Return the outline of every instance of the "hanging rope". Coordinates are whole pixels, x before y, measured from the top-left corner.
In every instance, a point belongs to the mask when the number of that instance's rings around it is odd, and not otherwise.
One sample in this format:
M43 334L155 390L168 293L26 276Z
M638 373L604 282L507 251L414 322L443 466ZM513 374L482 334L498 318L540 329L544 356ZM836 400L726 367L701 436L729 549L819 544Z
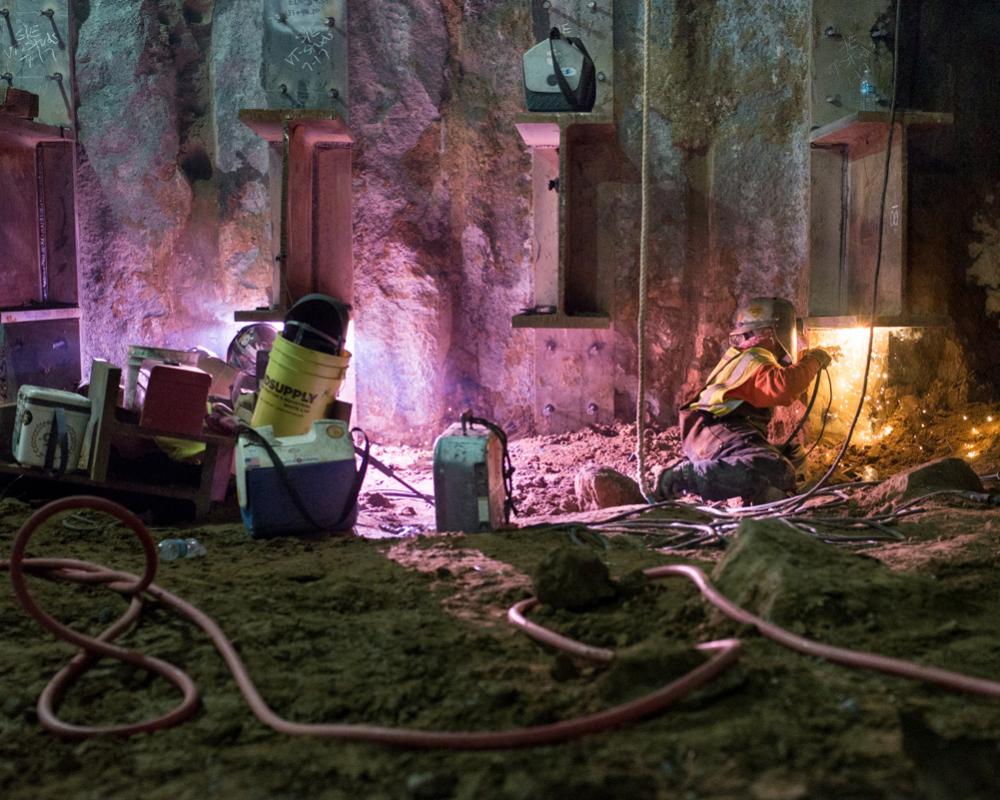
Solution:
M650 196L649 183L649 111L650 27L652 0L644 0L644 21L642 99L641 178L641 215L639 269L639 294L637 328L638 380L636 407L637 441L636 447L637 481L641 492L647 500L652 500L652 494L646 483L644 436L645 428L646 351L645 342L646 309L648 276L648 237Z

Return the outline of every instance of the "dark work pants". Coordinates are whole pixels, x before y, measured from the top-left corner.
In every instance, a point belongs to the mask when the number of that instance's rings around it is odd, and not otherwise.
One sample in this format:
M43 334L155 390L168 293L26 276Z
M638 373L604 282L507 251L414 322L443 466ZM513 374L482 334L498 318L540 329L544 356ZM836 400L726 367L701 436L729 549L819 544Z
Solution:
M701 412L694 412L684 427L683 453L690 460L693 474L691 490L708 500L721 500L739 496L747 503L761 502L770 488L793 494L796 485L795 468L767 439L762 429L744 417L729 416L717 419Z

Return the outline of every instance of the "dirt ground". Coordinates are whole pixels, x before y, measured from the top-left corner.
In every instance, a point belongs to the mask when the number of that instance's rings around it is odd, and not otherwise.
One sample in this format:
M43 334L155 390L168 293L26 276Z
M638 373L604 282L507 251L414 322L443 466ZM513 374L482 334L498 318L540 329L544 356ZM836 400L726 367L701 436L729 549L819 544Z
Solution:
M152 601L122 644L183 667L200 687L201 708L193 719L173 729L126 738L59 739L38 726L34 704L47 681L73 654L21 612L6 581L0 592L0 797L37 800L61 798L289 798L466 799L741 798L791 800L802 798L994 798L1000 793L1000 702L830 663L790 651L712 611L684 581L658 582L581 612L540 607L531 618L592 645L617 648L618 658L608 667L574 661L528 639L505 622L506 608L532 593L532 574L553 551L583 548L601 558L615 579L661 563L701 565L731 599L803 636L998 680L1000 676L1000 510L962 499L938 498L891 526L902 539L849 549L819 542L778 522L745 523L724 548L669 550L664 537L646 532L587 534L598 514L578 510L572 486L577 469L591 463L633 474L634 427L622 426L512 442L519 515L509 530L479 534L436 534L432 507L377 470L366 481L356 535L313 541L290 538L251 541L238 521L151 528L156 539L181 531L205 543L205 557L160 564L156 582L212 615L235 644L263 696L279 715L301 722L365 723L435 730L494 730L543 724L608 707L656 689L691 667L696 642L737 635L745 644L738 664L667 711L621 728L554 745L479 752L422 751L278 734L252 717L218 653L199 629ZM1000 492L1000 407L976 406L902 425L872 446L848 451L834 480L878 480L938 456L964 456L993 493ZM141 719L167 710L177 699L171 686L134 669L103 660L71 689L61 711L67 721L98 723ZM80 558L136 572L143 566L135 541L107 519L88 515L54 521L32 542L29 554ZM105 589L31 579L31 587L50 615L94 635L126 608L120 596ZM432 494L430 450L376 447L373 452L420 492ZM15 485L0 506L0 558L7 558L15 534L39 500ZM649 471L676 457L677 430L649 432ZM809 465L812 477L822 474L838 443L818 447ZM875 485L851 496L854 510Z

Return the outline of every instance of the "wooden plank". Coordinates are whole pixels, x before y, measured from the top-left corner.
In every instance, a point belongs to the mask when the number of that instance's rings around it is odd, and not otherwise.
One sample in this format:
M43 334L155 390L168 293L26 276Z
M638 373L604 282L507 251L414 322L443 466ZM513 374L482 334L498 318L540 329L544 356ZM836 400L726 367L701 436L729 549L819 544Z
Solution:
M0 309L0 324L10 324L65 319L80 319L82 310L77 306L40 306L42 307L14 308Z
M41 142L73 141L75 137L71 128L57 125L48 125L19 117L0 113L0 142L12 142L24 146L33 146Z
M94 359L91 369L89 395L91 402L91 420L88 427L88 440L91 444L88 459L88 474L91 480L102 483L107 477L112 440L115 429L115 411L121 379L121 369L101 359Z
M834 315L843 312L846 302L843 276L844 236L846 221L846 155L842 148L814 149L810 155L811 169L810 192L810 255L809 308L812 315Z
M559 178L559 155L555 150L546 148L534 148L532 156L532 211L533 225L532 248L534 303L538 306L552 306L557 308L562 304L559 292L559 199L560 195Z
M25 467L12 463L0 463L0 474L15 475L23 475L26 479L37 480L75 486L80 486L109 493L123 493L178 499L194 503L197 516L201 516L208 510L206 505L200 501L201 487L182 484L159 484L143 483L127 480L116 480L112 481L96 480L83 473L64 473L60 475L49 473L39 468Z
M13 460L12 446L14 429L16 424L16 402L0 402L0 460Z
M0 83L0 114L4 114L31 120L37 117L39 112L39 98L37 94L19 89Z
M40 250L43 273L43 301L75 305L78 299L77 272L75 191L74 184L75 160L75 144L68 143L43 143L38 146L38 158L40 201Z
M517 328L574 329L602 329L610 327L610 317L605 314L579 315L567 315L559 312L551 314L530 314L526 313L515 315L512 319L512 327Z
M304 135L312 142L324 141L351 144L354 140L345 122L336 111L329 109L242 109L239 113L239 120L252 129L261 137L270 142L282 142L283 126L286 120L292 129L304 126Z
M344 146L320 143L313 149L314 168L311 193L313 229L312 260L313 290L353 305L354 289L352 214L352 150Z
M877 253L881 194L885 161L884 148L848 161L848 213L845 250L847 301L846 313L861 314L870 313ZM882 315L896 315L902 313L904 296L903 277L905 253L905 210L903 203L906 148L902 128L894 139L885 207L885 221L882 242L882 253L876 313Z
M239 310L234 312L234 321L239 322L281 322L287 312L287 308L275 307L250 310Z
M875 317L875 328L911 327L920 328L950 327L954 324L950 317L943 315L923 315L902 314L898 315L880 315ZM806 325L813 330L869 327L869 319L868 315L809 316L806 320Z
M883 148L886 140L890 115L889 111L867 111L849 114L813 131L810 137L810 142L813 147L829 147L840 146L867 149L880 143ZM896 124L908 127L924 127L953 124L953 115L949 113L910 111L901 111L896 114Z
M606 271L610 264L600 262L600 245L602 234L613 222L603 217L600 196L600 187L617 179L621 159L613 129L576 124L566 128L565 145L560 152L565 155L565 166L561 174L564 216L561 227L562 279L562 307L568 315L609 313L610 300Z

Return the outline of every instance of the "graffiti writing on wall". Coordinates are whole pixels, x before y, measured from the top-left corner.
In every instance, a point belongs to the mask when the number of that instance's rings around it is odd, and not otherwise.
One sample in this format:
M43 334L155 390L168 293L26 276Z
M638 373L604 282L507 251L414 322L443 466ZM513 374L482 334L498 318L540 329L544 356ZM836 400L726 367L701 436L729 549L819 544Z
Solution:
M287 0L288 4L288 8L287 13L289 17L301 17L318 15L322 15L324 3L325 0Z
M16 63L25 70L48 63L58 63L59 38L52 32L42 30L40 25L21 22L15 32L16 45L5 47L2 52L5 61L12 64Z
M286 63L303 71L313 72L317 66L330 59L330 54L327 49L328 44L334 37L326 30L298 34L296 46L292 49L284 59Z

